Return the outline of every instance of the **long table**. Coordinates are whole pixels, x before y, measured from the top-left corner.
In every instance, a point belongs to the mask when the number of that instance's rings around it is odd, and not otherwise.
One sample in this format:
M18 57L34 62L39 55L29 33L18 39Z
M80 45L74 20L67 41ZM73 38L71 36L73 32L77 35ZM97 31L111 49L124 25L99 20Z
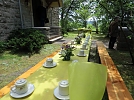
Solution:
M20 77L22 78L26 78L29 83L33 84L35 88L34 92L30 95L26 97L18 99L21 100L25 100L23 99L28 100L57 100L53 94L54 90L58 85L61 80L68 80L68 66L73 62L71 61L78 60L80 62L87 62L88 59L89 49L87 50L85 50L85 54L87 54L87 56L85 57L78 57L77 54L79 53L81 46L82 45L76 45L76 49L72 52L76 55L72 56L71 55L71 60L69 61L63 61L58 52L56 52L57 54L52 57L54 62L58 63L57 64L57 66L53 68L45 68L41 65L46 61L46 59L41 62L39 63L41 64L36 64L38 65L34 67L39 67L36 71L31 73L32 74L28 74L30 73L30 70L26 72L24 76ZM6 95L1 98L0 99L3 100L17 100L15 99L10 96L10 87L8 87L8 91L9 91ZM0 91L0 93L4 92L4 90L2 91ZM20 78L19 76L16 80ZM89 42L90 44L90 41Z

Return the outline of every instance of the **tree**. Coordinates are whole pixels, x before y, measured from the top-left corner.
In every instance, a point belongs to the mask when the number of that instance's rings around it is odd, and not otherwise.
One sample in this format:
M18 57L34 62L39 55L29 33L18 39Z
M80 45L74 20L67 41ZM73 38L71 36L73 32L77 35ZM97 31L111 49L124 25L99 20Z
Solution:
M66 31L68 28L74 28L72 27L70 25L78 24L76 25L77 27L73 27L75 28L79 28L78 27L78 25L80 25L80 27L87 27L87 20L89 17L90 15L91 17L91 11L93 10L89 10L93 8L91 6L89 0L64 0L62 9L61 10L61 22L62 30L63 28L62 34L66 33ZM73 22L75 24L69 24Z
M68 20L68 16L72 14L72 10L77 8L78 6L78 2L77 4L76 0L64 0L63 5L63 7L61 9L61 20L62 34L64 35L66 33Z
M110 19L113 19L113 17L118 16L120 16L121 20L120 27L121 32L124 34L125 38L126 38L127 38L123 31L122 28L122 27L126 26L124 27L129 27L129 30L130 28L133 33L134 33L134 28L133 23L134 25L134 20L133 20L134 18L132 9L134 9L134 1L132 0L115 0L117 1L113 0L93 0L96 1L98 4L98 8L97 6L96 11L98 15L98 16L102 16L103 18L107 18L107 19L108 23ZM130 44L127 40L127 39L126 40L126 44L127 43L130 54L130 55L132 59L133 65L134 63L134 59L130 45ZM107 22L102 20L103 21L102 23L104 24L102 24L105 28L107 24ZM100 11L102 13L99 13ZM99 12L98 11L99 8ZM134 36L134 34L132 35Z
M87 26L87 21L88 19L91 15L89 9L89 4L88 3L84 3L84 2L80 4L80 8L74 11L76 12L73 13L76 13L77 20L79 20L82 24L82 26L86 28Z

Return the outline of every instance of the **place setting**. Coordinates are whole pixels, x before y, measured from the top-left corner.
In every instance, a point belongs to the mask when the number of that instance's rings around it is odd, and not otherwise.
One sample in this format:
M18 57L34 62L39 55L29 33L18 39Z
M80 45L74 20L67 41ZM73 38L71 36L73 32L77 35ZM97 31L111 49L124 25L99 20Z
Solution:
M22 79L17 80L15 83L16 84L12 86L10 90L10 96L14 98L22 98L27 96L33 93L33 92L35 88L33 84L27 82L27 80L22 78Z
M54 95L57 99L64 100L69 100L70 99L69 96L69 82L67 80L64 80L60 81L58 86L54 89Z
M85 46L87 46L84 42L81 48L83 50L87 50L89 49Z
M71 40L71 45L75 45L75 40Z
M86 57L86 55L84 51L84 50L81 49L77 55L77 56L82 57Z
M47 58L46 62L43 64L43 67L49 68L53 68L54 67L58 64L52 60L54 59L52 58Z
M87 40L85 40L83 44L89 45L89 41Z

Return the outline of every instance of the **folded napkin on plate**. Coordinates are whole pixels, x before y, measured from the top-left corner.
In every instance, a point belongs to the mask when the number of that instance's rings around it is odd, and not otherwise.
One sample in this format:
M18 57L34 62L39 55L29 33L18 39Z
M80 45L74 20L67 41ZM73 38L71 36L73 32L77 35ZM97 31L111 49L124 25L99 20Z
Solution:
M69 69L69 90L70 100L102 100L103 95L104 95L106 83L107 77L107 70L106 66L103 66L103 65L90 62L72 62L74 63L70 64Z

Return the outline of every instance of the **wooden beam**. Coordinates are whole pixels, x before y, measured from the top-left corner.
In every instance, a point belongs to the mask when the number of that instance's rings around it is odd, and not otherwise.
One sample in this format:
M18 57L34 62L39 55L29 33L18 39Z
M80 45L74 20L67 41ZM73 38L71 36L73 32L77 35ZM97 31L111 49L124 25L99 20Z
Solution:
M133 100L133 99L124 82L119 72L118 71L118 70L115 65L112 59L108 53L103 43L99 41L98 40L97 45L98 51L101 63L102 64L106 66L107 66L107 71L108 75L107 82L107 88L108 96L109 100Z

